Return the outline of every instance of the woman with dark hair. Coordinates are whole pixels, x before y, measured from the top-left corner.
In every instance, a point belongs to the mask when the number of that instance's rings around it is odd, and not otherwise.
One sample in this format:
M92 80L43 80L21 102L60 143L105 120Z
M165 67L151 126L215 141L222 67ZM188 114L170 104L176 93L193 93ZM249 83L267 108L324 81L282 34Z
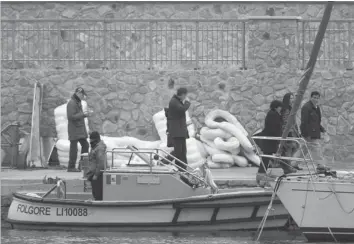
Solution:
M284 95L283 100L283 105L281 110L281 114L283 122L282 132L283 131L284 131L286 124L287 124L291 109L292 109L292 105L294 101L294 97L293 93L288 93ZM299 145L295 142L291 141L287 141L284 146L283 153L284 151L283 155L288 157L292 157L297 150L299 149ZM299 137L300 135L297 124L295 119L294 125L290 128L288 135L288 137ZM296 161L292 163L292 167L299 170L303 169L298 166L298 161L297 163Z
M257 135L268 137L280 137L282 132L282 126L283 124L281 114L282 102L278 100L273 100L270 105L270 109L266 115L264 128L262 132ZM279 145L279 141L271 140L260 140L259 145L264 154L269 155L276 153ZM262 158L263 166L262 163L259 167L257 177L257 182L259 183L260 174L265 174L268 168L269 164L270 158L266 158Z

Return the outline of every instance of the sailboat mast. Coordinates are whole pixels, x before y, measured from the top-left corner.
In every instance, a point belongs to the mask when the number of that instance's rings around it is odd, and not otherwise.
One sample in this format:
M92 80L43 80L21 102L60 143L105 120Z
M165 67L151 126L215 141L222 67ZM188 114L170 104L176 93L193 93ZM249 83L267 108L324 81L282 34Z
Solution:
M290 130L293 126L295 122L296 118L296 114L299 109L309 82L317 61L317 57L324 37L328 24L331 14L333 6L333 2L327 2L325 10L321 22L318 29L309 60L306 67L305 72L300 82L299 87L296 94L294 103L290 112L287 123L284 130L282 134L282 138L286 138L288 135ZM281 155L284 145L286 141L282 140L280 144L279 148L276 155Z

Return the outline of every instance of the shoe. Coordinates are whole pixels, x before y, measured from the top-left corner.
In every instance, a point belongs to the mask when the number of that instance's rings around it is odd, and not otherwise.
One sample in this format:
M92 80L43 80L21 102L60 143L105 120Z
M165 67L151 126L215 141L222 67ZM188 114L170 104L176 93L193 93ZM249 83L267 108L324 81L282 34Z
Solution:
M67 172L81 172L81 170L74 168L68 168Z

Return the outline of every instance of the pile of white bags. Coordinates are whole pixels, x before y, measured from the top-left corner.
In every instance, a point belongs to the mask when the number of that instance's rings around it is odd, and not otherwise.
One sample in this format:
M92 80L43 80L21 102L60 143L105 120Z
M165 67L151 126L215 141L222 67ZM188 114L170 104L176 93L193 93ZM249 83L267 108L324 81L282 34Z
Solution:
M227 168L235 165L241 167L246 167L248 164L248 160L257 165L260 165L260 158L254 153L252 145L247 137L247 132L233 115L226 111L220 110L214 110L207 115L205 119L206 127L203 127L200 132L200 141L195 138L196 134L195 127L191 120L187 110L186 114L188 129L190 138L186 140L187 146L187 157L188 165L194 168L198 168L206 161L211 168ZM107 151L111 151L116 148L125 148L128 146L133 146L139 149L150 148L159 148L171 153L172 148L167 148L167 121L164 109L152 116L154 123L161 140L157 141L144 141L131 137L109 137L103 136L101 137L107 146ZM58 140L56 146L58 151L59 161L61 165L68 166L70 143L68 139L67 125L68 125L66 110L67 104L63 104L54 110L57 135ZM107 162L109 166L119 167L123 167L130 161L131 153L107 153ZM129 163L134 164L144 164L143 160L139 157L134 155ZM81 154L81 146L78 142L78 151L77 164ZM215 119L219 117L224 118L227 122L216 122ZM83 111L87 110L87 103L82 101ZM85 121L87 131L89 132L87 117Z
M235 166L244 167L248 166L248 160L256 165L260 165L260 159L254 152L253 147L248 138L248 133L233 115L226 111L220 110L211 111L206 117L205 120L206 127L203 127L200 132L200 140L195 139L195 128L190 119L188 112L186 112L187 120L190 124L188 127L190 137L187 141L187 157L188 165L193 168L197 168L206 161L211 168L228 168L235 165ZM153 118L154 124L163 143L167 143L166 127L167 129L166 119L164 109L154 115ZM227 121L225 122L216 122L215 119L219 117Z
M68 123L66 109L67 104L63 104L54 110L55 119L57 135L58 141L57 139L56 146L57 150L60 164L67 167L69 160L70 142L68 139L68 128L67 130ZM139 148L160 148L161 141L143 141L136 138L130 137L111 137L101 136L101 138L107 146L107 151L111 151L116 148L120 148L120 150L129 146L133 146ZM114 167L124 167L129 161L131 154L129 153L113 153L113 163L112 160L112 153L107 153L107 162L110 167L113 164ZM135 155L130 162L132 164L144 164L141 158ZM78 142L77 164L79 162L81 153L81 146ZM82 101L83 111L87 111L87 105L86 101ZM85 122L88 133L89 133L88 120L89 119L85 118Z
M56 146L58 154L60 164L67 167L68 166L69 158L70 141L68 139L68 130L67 107L67 103L62 105L61 105L54 109L55 122L56 126L57 137L58 141L57 140ZM78 163L80 159L81 150L81 146L78 142L78 155L76 164L77 163ZM86 100L81 102L83 109L83 111L87 111L87 104ZM85 125L88 132L89 132L88 121L87 117L86 119L85 117Z

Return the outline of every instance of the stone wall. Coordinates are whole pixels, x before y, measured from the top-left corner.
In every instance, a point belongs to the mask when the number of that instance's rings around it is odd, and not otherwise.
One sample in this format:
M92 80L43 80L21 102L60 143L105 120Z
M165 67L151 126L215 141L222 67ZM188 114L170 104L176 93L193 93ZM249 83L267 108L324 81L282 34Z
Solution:
M233 68L195 71L177 70L173 72L153 71L74 71L2 70L2 87L1 91L2 123L9 121L20 121L21 127L29 132L31 120L31 106L33 98L33 85L35 79L44 84L44 90L43 113L41 121L41 130L42 136L55 136L54 108L66 102L76 86L83 85L88 94L88 104L94 110L94 114L90 119L90 128L112 136L119 136L128 135L150 140L157 139L157 134L152 121L152 115L166 106L176 87L185 86L189 89L192 102L191 115L195 124L200 128L203 124L205 115L211 110L217 108L228 110L238 118L248 131L252 132L263 126L265 116L270 103L274 99L281 99L284 94L289 91L295 92L297 88L297 82L302 73L298 70L292 73L283 68L269 68L265 71L255 69L242 71ZM354 84L352 71L322 71L314 73L308 90L305 96L307 100L310 91L315 89L321 91L322 97L323 123L331 137L330 143L336 145L354 146L353 136L354 110Z
M56 136L54 120L54 108L66 102L76 86L83 85L88 93L88 103L95 113L90 119L90 128L111 136L120 136L127 135L149 140L157 139L157 134L152 121L152 115L166 106L176 87L185 86L190 90L192 103L191 116L199 129L203 124L205 114L216 108L228 110L238 118L248 131L252 132L263 126L265 116L272 99L280 99L288 91L296 92L301 73L298 52L299 41L294 33L296 26L296 20L279 21L261 20L250 20L248 24L250 30L247 41L248 70L240 70L238 66L223 67L215 65L199 70L190 70L183 68L151 70L141 69L118 69L106 70L94 69L54 70L49 68L41 69L1 69L1 108L2 124L13 121L19 121L23 130L30 132L34 80L44 83L44 96L41 129L42 136ZM2 3L2 18L47 18L54 17L78 19L83 18L175 18L229 18L259 15L300 16L307 18L320 18L323 12L324 4L278 3L224 3L220 4L202 3L189 3L181 4L163 3L155 4L149 3L143 4L109 3L105 4L83 3L54 3L26 3L16 4ZM306 96L307 100L310 91L315 89L321 91L322 97L323 123L330 136L329 140L324 148L324 152L328 157L343 160L354 158L354 132L353 128L354 118L354 72L329 66L324 69L317 69L313 75ZM354 11L353 4L336 4L331 18L353 18Z
M180 19L196 18L206 19L229 18L239 18L253 16L273 15L278 16L300 16L304 18L321 18L324 10L324 3L282 2L215 2L187 2L183 3L157 2L158 3L148 2L144 3L140 2L106 2L102 1L98 2L39 2L34 3L24 2L10 2L2 1L1 6L2 19L20 19L45 18L92 19L106 18L110 19L114 18L119 19L153 19L157 18ZM335 19L347 19L354 18L353 3L349 2L335 2L331 17Z

